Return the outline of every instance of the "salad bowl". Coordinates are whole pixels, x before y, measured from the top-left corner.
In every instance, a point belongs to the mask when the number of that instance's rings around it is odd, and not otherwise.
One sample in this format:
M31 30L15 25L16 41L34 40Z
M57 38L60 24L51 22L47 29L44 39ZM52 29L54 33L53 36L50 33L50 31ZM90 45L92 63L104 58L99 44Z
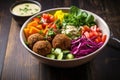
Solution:
M39 15L43 15L41 14L46 13L54 14L55 12L55 11L59 10L63 10L62 11L67 13L68 11L69 13L70 8L66 7L62 7L60 8L56 8L50 9L40 12L37 14L29 18L23 25L20 31L20 40L22 44L25 48L26 49L28 50L30 54L31 54L37 58L43 63L51 66L60 67L65 67L63 68L68 67L73 67L78 66L90 61L95 58L96 55L101 53L99 52L105 47L109 40L110 36L110 31L108 26L104 20L102 18L95 14L89 11L85 10L82 10L88 13L89 14L93 15L94 17L94 19L97 24L102 31L103 34L107 34L105 35L107 36L105 41L101 47L93 52L87 55L81 57L68 60L63 60L51 59L47 57L40 55L31 50L25 43L26 39L24 31L24 28L26 28L27 24L35 17Z

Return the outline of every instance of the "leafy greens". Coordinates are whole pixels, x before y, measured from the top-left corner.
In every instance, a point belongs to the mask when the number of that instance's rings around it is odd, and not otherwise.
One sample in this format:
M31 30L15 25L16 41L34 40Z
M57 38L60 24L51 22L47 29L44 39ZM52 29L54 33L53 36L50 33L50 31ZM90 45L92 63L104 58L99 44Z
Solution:
M81 26L86 25L91 26L96 24L94 20L94 19L93 15L86 13L88 12L83 11L80 9L74 6L73 5L70 9L70 12L68 14L64 15L63 24L63 26L70 25L78 27Z

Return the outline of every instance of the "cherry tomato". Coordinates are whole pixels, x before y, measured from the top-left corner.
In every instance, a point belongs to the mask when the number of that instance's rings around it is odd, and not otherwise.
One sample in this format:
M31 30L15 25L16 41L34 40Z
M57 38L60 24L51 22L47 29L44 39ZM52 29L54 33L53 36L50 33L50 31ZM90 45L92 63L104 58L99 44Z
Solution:
M98 32L94 31L92 31L93 35L94 36L98 36Z
M56 27L57 29L56 24L54 24L50 27L56 29Z
M42 28L45 29L48 24L49 23L42 23Z
M88 39L90 37L89 32L85 31L87 32L84 32L84 34Z
M49 20L52 22L55 20L54 17L55 16L50 16Z
M93 32L89 32L89 36L91 39L94 35Z
M101 37L97 37L95 40L95 42L99 43L100 41L101 43Z
M98 32L101 32L100 28L99 27L95 30Z
M103 35L101 39L102 39L102 42L105 42L107 35Z
M36 17L34 18L33 19L33 20L39 23L40 21L40 19Z
M45 13L43 15L42 13L42 17L45 19L48 19L49 18L49 14Z

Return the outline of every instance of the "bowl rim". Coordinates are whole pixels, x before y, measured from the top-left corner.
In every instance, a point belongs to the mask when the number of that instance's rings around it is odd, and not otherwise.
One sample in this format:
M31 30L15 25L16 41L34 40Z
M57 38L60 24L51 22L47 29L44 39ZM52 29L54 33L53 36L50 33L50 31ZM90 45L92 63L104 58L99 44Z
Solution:
M18 17L29 17L34 15L38 13L42 10L42 6L41 5L38 1L32 0L24 0L20 1L17 1L11 5L9 9L11 14ZM31 15L26 16L22 16L14 14L12 11L13 8L17 5L22 4L23 3L32 3L38 5L40 7L40 11Z
M95 17L99 18L100 21L105 25L108 30L108 35L105 42L104 43L100 48L91 53L81 57L68 60L70 59L67 60L65 59L66 60L62 59L64 60L51 59L44 56L38 54L33 51L29 48L27 46L24 42L23 39L22 34L23 36L23 29L26 27L27 23L31 21L31 19L37 16L42 14L43 13L50 11L57 10L63 10L61 9L65 10L69 10L71 8L69 7L60 7L58 8L53 8L42 11L29 18L22 26L20 32L20 40L24 47L31 53L38 57L40 57L48 60L55 61L65 62L76 61L84 59L93 55L102 50L105 46L109 40L110 36L110 30L107 24L101 17L96 14L92 12L87 10L81 9L82 10L88 13L89 14L91 14Z

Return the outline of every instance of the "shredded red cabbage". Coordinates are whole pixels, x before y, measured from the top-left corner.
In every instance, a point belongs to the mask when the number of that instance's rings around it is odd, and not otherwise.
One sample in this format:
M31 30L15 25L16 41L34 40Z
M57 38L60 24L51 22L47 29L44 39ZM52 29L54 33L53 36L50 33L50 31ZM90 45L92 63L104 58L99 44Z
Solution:
M87 38L84 36L81 37L73 40L72 41L71 52L75 57L76 58L80 58L78 57L84 56L93 52L102 46L103 42L97 43L95 42L91 39Z

